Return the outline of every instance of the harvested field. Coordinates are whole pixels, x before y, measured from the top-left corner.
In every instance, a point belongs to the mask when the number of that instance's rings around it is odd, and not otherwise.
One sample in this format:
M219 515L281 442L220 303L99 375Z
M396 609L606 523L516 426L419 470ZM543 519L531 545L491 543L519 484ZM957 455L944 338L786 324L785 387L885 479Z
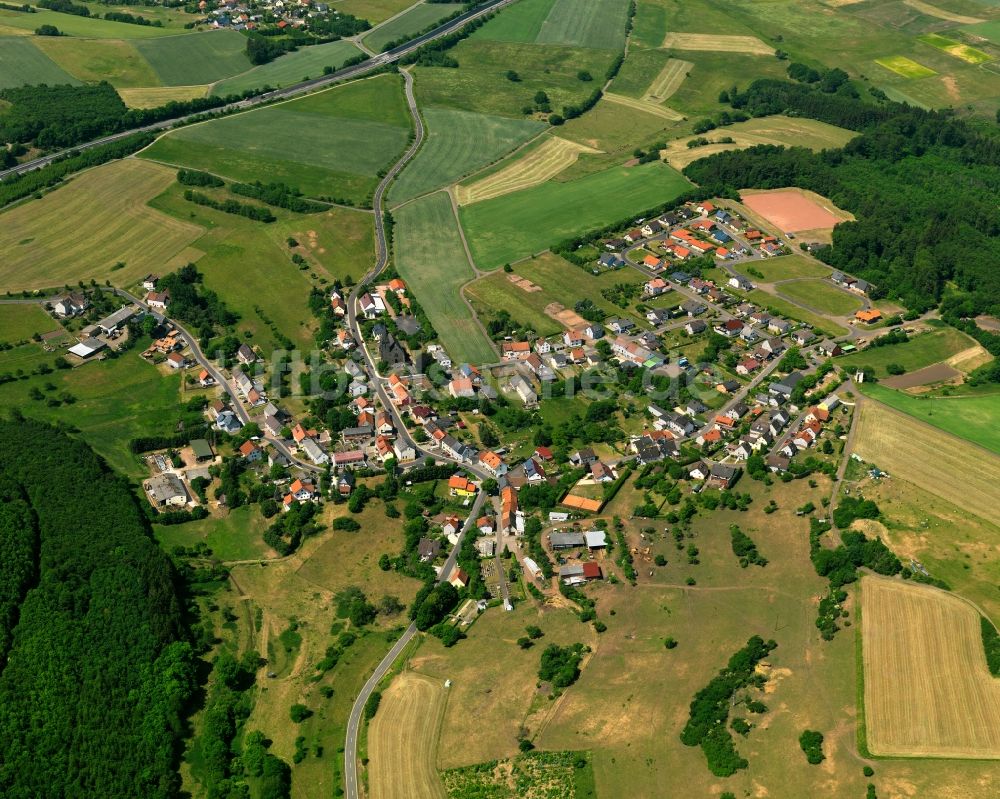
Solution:
M956 381L961 381L962 373L946 363L938 363L905 374L883 379L881 384L894 389L907 389L937 383Z
M673 95L683 82L694 65L688 61L670 58L659 74L650 85L646 93L642 98L644 102L661 103Z
M993 356L983 347L977 344L953 355L947 359L946 363L950 366L964 373L968 373L979 367L984 365L992 360Z
M937 74L934 70L904 56L897 55L875 59L875 63L905 78L920 78L929 77Z
M949 21L955 22L959 24L969 25L984 22L984 20L979 18L954 13L937 7L919 0L902 0L905 4L926 15Z
M175 171L160 165L130 158L100 166L74 177L68 184L37 201L17 207L0 215L0 249L4 254L0 277L0 291L43 288L93 279L102 282L111 276L111 268L119 261L126 266L113 273L116 283L127 284L150 271L166 271L193 258L176 263L175 258L203 233L202 227L160 213L145 204L175 182ZM80 219L88 219L88 224L80 226Z
M490 199L544 183L576 162L581 153L594 153L599 151L558 137L550 137L539 146L500 170L468 186L458 186L455 190L456 201L462 206Z
M209 86L206 84L190 86L133 88L127 89L119 88L118 93L129 108L153 108L161 106L173 101L185 101L207 96Z
M775 50L755 36L723 35L692 33L679 33L671 32L666 35L661 48L670 49L741 53L760 55L772 55Z
M679 121L683 119L683 115L671 109L657 104L657 102L644 99L640 100L608 92L604 94L604 98L610 102L620 105L649 113L660 117L669 121ZM677 85L674 89L676 92Z
M935 428L913 417L875 401L867 400L859 405L854 447L859 456L878 465L898 479L905 480L924 490L995 524L1000 524L1000 485L994 476L1000 473L1000 456L991 454L981 447ZM960 413L962 399L924 400ZM970 463L978 464L977 468L967 468ZM886 394L895 393L876 387Z
M992 677L988 670L980 633L980 613L971 605L952 594L934 588L896 580L865 576L861 583L864 696L868 748L873 754L887 756L969 758L1000 758L1000 681Z
M807 193L798 189L782 189L770 191L741 191L741 200L743 204L778 228L780 232L796 232L821 229L832 229L837 223L851 217L828 201L813 193Z
M446 705L446 690L442 681L406 671L394 679L383 695L378 712L369 727L369 778L371 799L445 799L445 792L435 766L440 728Z

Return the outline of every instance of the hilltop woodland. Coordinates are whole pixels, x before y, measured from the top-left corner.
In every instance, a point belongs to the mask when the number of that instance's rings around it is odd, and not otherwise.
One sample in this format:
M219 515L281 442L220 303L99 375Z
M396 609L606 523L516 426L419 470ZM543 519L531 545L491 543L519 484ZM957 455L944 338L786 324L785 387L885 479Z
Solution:
M769 79L755 81L744 91L724 92L734 108L758 117L779 113L809 117L861 133L841 149L820 152L766 145L716 154L689 164L684 173L710 192L731 196L739 189L796 186L815 191L856 216L858 221L841 223L833 230L833 246L819 249L818 256L832 266L867 279L876 286L876 296L898 297L908 308L923 311L945 300L943 316L966 317L982 313L1000 314L1000 255L994 245L1000 230L995 198L1000 194L1000 141L983 135L948 111L928 111L888 101L877 89L865 103L849 83L799 83ZM1000 352L1000 336L984 345Z
M194 657L175 584L177 576L165 554L154 544L146 518L126 482L115 474L85 445L58 429L18 417L0 422L0 708L0 740L5 741L0 767L0 794L6 797L71 796L175 796L180 788L177 764L184 712L196 685Z

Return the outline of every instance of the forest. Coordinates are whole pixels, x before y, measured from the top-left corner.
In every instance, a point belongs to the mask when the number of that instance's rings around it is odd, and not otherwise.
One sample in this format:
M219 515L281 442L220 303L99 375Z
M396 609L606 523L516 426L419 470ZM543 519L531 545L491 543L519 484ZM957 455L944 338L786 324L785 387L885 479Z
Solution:
M833 246L820 248L817 255L831 266L864 278L876 285L875 295L899 299L909 308L922 312L940 303L952 284L969 302L964 306L972 313L1000 313L1000 255L994 245L1000 226L995 200L1000 192L1000 141L977 130L948 111L927 111L879 99L865 101L844 90L829 94L816 85L758 79L743 92L729 94L732 105L757 117L777 113L806 116L861 132L843 148L815 153L806 149L766 145L716 154L691 163L683 172L712 193L733 197L739 189L797 186L817 192L855 215L858 221L840 223L833 231Z
M63 430L19 417L0 421L0 548L0 643L3 647L0 678L0 738L5 742L0 762L0 794L6 797L73 796L130 797L176 796L180 786L176 768L187 705L196 687L194 658L171 564L154 542L147 522L127 482L112 473L90 448Z

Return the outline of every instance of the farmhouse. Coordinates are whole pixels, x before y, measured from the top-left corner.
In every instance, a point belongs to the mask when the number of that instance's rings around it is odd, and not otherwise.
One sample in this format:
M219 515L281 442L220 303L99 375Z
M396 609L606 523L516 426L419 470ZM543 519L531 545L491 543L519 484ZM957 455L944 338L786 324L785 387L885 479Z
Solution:
M158 310L165 310L169 304L170 300L170 296L169 292L160 292L150 291L146 297L146 304L151 308Z
M170 506L182 506L187 504L188 498L182 480L178 475L171 473L163 473L152 477L144 482L144 488L153 506L159 508Z
M59 297L53 304L53 310L57 316L65 318L75 316L85 310L89 307L89 302L83 293L76 292L72 292Z
M116 333L120 327L128 323L136 314L135 308L125 306L96 323L95 328L99 328L104 334L110 336Z

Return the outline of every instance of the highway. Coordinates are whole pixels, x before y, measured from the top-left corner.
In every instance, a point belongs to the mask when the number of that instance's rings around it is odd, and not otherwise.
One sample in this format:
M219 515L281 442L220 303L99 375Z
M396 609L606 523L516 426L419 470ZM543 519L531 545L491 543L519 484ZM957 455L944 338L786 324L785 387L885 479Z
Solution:
M31 160L0 172L0 180L39 169L71 153L82 151L123 139L136 133L162 131L202 118L206 115L246 110L278 100L286 100L330 85L337 82L360 77L393 63L427 43L452 33L470 21L508 5L517 0L488 0L483 4L410 41L359 64L344 68L330 74L215 108L153 123L102 137Z

